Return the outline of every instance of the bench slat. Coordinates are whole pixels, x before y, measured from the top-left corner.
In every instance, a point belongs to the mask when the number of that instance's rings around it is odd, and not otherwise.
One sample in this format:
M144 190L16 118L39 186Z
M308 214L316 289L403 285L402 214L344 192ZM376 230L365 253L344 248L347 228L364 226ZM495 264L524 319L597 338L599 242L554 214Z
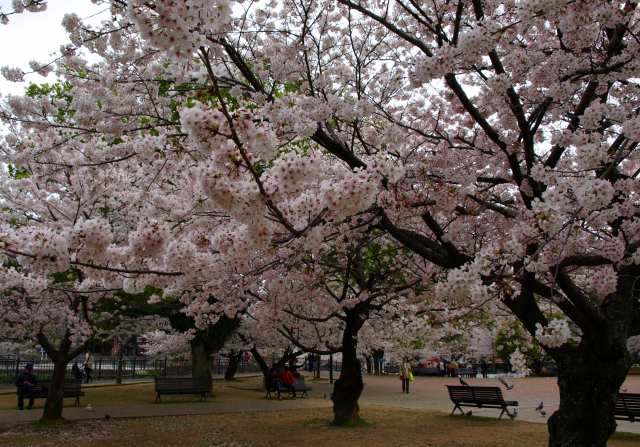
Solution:
M640 394L636 393L619 393L616 403L614 414L618 419L626 419L634 423L636 419L640 420Z
M160 395L194 394L198 394L205 397L208 390L208 384L195 382L191 377L154 377L154 388L157 396L156 401L158 400Z
M497 387L463 386L453 385L447 385L448 392L451 400L455 405L452 414L457 408L462 412L460 407L467 406L493 408L502 409L500 417L507 411L507 406L518 406L518 401L505 401L501 389Z

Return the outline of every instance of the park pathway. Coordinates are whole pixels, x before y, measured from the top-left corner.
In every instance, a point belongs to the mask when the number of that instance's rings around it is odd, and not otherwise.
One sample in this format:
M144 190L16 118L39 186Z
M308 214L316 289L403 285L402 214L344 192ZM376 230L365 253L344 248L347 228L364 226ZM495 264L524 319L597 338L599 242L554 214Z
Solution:
M360 402L366 404L389 406L418 410L432 410L450 413L453 407L448 395L445 385L459 385L458 378L422 377L416 377L410 388L410 394L402 394L401 389L401 383L398 376L365 376L365 387ZM486 386L497 386L502 388L505 400L517 400L519 404L517 420L539 423L545 423L559 405L559 395L555 377L531 377L529 378L506 378L507 382L515 387L508 392L497 379L463 379L471 385ZM640 393L640 375L629 376L621 389L634 393ZM468 408L464 407L465 412L471 410L473 415L498 418L500 410L490 409ZM618 431L640 433L640 422L632 423L618 420ZM331 387L328 383L314 385L314 392L330 395ZM541 401L544 405L545 417L534 410ZM508 417L502 416L508 421Z

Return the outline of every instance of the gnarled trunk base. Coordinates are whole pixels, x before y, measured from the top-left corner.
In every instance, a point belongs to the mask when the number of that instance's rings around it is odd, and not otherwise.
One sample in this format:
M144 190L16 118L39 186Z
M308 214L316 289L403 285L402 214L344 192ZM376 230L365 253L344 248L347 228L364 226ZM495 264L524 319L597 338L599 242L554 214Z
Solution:
M335 381L334 388L332 396L334 417L333 424L340 426L354 424L358 422L360 418L358 401L364 387L360 367L360 362L356 360L356 365L348 369L343 369L339 379Z
M52 379L49 386L48 393L41 419L43 421L58 421L62 419L63 408L64 404L64 383L67 365L68 362L64 359L62 359L55 362Z
M595 356L582 345L556 360L558 364L558 383L560 394L560 407L551 417L548 422L550 447L606 447L608 438L617 430L614 411L618 391L624 381L631 363L626 348L617 354L609 350L607 357Z
M205 343L197 337L191 341L192 367L192 377L194 382L207 384L208 395L212 393L212 385L211 362L210 352L206 348Z

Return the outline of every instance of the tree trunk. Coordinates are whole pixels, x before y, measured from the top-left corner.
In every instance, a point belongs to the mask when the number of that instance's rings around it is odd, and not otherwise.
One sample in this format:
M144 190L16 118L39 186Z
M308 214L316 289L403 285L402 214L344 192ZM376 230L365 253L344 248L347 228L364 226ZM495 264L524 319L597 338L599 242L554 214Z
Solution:
M258 351L256 347L253 347L250 352L251 352L253 357L258 364L264 377L266 378L269 372L269 366L268 366L266 361L265 360Z
M320 379L321 367L322 355L317 355L315 359L315 363L314 378Z
M123 361L124 350L121 346L119 353L118 354L117 362L116 379L116 384L120 384L122 383Z
M229 355L229 362L224 377L225 381L229 381L234 380L236 373L242 357L243 353L242 351L238 351L237 353L232 351Z
M343 334L342 353L342 370L339 378L335 382L332 396L334 417L333 424L340 426L358 423L360 418L358 401L364 387L362 377L361 364L357 356L357 336L362 323L361 319L355 314L347 313L346 324Z
M44 421L52 421L61 420L62 416L64 401L64 381L68 362L63 354L60 357L54 361L54 366L53 375L49 386L48 393L43 412L42 419Z
M196 337L191 341L192 367L192 377L195 382L207 384L208 393L212 393L212 385L211 362L210 352L206 349L206 343L200 337Z
M597 355L587 341L583 340L580 346L562 349L560 354L554 356L558 367L558 383L560 394L560 407L551 417L547 423L550 436L549 447L606 447L608 438L615 432L616 426L614 410L618 392L632 363L624 342L620 343L617 349L609 350L602 355Z

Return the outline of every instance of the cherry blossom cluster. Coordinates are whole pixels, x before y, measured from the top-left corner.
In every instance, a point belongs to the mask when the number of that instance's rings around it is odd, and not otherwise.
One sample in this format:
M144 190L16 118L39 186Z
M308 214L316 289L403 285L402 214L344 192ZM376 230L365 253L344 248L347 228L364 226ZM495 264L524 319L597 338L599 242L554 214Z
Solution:
M536 338L541 344L550 348L557 348L574 339L574 335L572 332L568 322L564 319L552 319L546 327L539 324L536 327Z
M179 60L189 58L194 50L206 44L208 39L217 37L227 31L231 22L232 2L225 0L221 0L213 2L205 0L189 0L185 1L167 0L159 0L152 3L145 1L135 1L129 2L130 17L137 26L141 34L149 43L158 48L170 51L171 55Z
M509 358L509 361L513 370L521 374L526 375L530 374L531 370L528 367L526 357L519 349L516 349Z

